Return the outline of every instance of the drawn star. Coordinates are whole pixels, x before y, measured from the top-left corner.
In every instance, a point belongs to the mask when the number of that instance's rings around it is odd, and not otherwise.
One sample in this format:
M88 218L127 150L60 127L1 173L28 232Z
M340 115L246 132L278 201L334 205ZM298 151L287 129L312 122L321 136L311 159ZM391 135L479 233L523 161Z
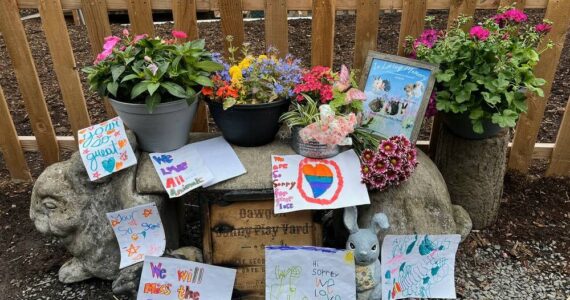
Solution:
M131 235L131 239L135 241L138 240L138 235L135 233Z
M119 221L115 219L111 221L112 227L114 227L119 224L120 224L120 221Z
M133 244L130 244L129 248L125 251L127 252L129 257L130 257L138 253L138 248L139 250L140 246L138 247Z
M83 154L89 154L90 153L89 149L85 149L84 151L83 149Z
M116 137L118 137L122 134L118 131L115 131L114 136Z
M143 214L144 217L146 218L150 216L151 214L152 216L152 209L144 209Z
M93 172L93 177L97 179L102 175L97 171L94 173Z

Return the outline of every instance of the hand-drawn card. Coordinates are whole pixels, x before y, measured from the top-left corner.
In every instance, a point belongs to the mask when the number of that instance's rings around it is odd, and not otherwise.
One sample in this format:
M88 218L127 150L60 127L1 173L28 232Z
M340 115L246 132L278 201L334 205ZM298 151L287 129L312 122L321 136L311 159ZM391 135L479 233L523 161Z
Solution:
M356 288L354 254L352 250L341 250L326 248L304 246L300 247L282 246L267 246L265 250L266 294L266 300L313 299L341 299L345 300L356 299Z
M272 172L275 206L275 214L310 209L332 209L367 204L371 203L365 184L361 183L360 164L359 158L353 150L349 150L329 159L312 159L297 155L272 155Z
M445 298L456 299L454 276L455 255L460 241L460 235L387 235L383 242L381 256L381 266L383 299L389 300L413 297L424 298Z
M175 300L184 299L189 299L194 300L203 299L230 300L232 295L236 274L236 270L179 259L147 256L144 261L137 297L138 300L148 300L171 299Z
M213 174L206 166L197 150L190 145L187 145L171 152L163 153L149 153L151 160L160 178L162 183L170 198L178 197L190 191L203 185L213 178Z
M93 181L136 164L137 162L135 155L128 140L122 120L118 116L102 123L85 128L78 131L79 152L91 181Z
M158 210L155 203L151 203L115 212L107 213L107 217L110 221L112 227L119 244L121 256L120 269L144 260L146 255L159 256L164 253L166 243L164 230Z

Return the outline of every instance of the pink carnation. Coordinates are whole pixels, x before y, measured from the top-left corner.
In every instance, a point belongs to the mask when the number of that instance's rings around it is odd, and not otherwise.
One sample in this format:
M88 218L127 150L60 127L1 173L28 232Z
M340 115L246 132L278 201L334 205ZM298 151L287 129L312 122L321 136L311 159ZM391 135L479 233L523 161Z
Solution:
M481 26L473 26L469 32L470 36L477 39L481 41L485 41L488 37L490 33L489 30L486 29Z
M178 39L186 39L188 37L186 33L182 31L173 30L172 32L172 36Z
M514 8L509 10L503 13L504 16L507 20L519 23L526 21L528 18L526 14L524 12Z
M553 27L549 24L545 23L540 23L542 24L538 24L535 26L535 30L539 33L549 33L552 28Z

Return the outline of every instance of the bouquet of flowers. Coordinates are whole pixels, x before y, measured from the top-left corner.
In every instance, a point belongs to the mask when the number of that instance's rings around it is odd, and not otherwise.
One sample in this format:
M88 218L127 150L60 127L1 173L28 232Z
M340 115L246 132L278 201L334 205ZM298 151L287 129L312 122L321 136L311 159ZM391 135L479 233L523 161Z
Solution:
M434 29L426 29L418 39L408 38L407 51L410 56L439 65L440 70L436 76L435 92L427 112L433 114L435 108L439 111L456 114L467 114L473 127L473 131L479 134L483 132L483 121L489 121L502 127L514 127L520 114L527 111L526 97L525 93L529 92L544 96L541 87L546 81L535 77L533 68L539 60L540 53L546 49L536 49L542 39L551 28L549 21L533 26L527 23L528 18L525 13L514 8L507 7L499 10L498 14L472 27L467 33L460 28L470 20L465 17L460 17L456 26L446 31L438 31ZM433 18L426 19L429 23ZM545 48L552 47L550 43Z
M290 55L283 58L277 58L277 50L273 48L268 49L267 53L255 56L249 53L249 44L244 44L241 48L243 59L239 60L236 54L240 49L235 47L229 47L230 57L226 60L218 54L214 54L214 60L222 64L224 68L212 76L213 86L205 86L201 92L212 101L222 102L225 110L235 105L269 103L281 99L289 99L294 97L293 89L301 80L302 70L299 60ZM227 38L231 42L231 36Z
M418 165L417 158L417 154L416 150L409 140L404 136L394 136L386 140L382 141L376 150L366 149L361 154L361 169L362 181L372 190L384 190L391 186L396 186L408 179Z

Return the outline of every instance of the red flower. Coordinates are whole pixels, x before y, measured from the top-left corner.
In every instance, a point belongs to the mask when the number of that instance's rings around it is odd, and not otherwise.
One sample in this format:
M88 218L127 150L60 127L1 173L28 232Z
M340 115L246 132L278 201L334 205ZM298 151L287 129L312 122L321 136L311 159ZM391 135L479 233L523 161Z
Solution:
M188 37L186 33L182 31L173 30L172 32L172 36L178 39L186 39Z
M205 96L209 96L209 97L213 95L213 88L209 87L203 87L202 90L202 94Z

